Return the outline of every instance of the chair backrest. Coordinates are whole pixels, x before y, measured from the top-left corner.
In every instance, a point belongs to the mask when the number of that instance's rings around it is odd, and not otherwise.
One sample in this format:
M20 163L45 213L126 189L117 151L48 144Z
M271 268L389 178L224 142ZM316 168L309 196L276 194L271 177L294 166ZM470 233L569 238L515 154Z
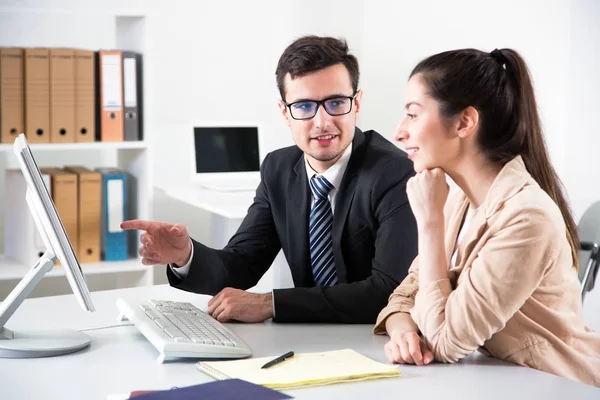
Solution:
M600 243L600 201L594 203L585 211L578 224L578 232L580 237L580 241L585 242ZM590 256L590 251L579 250L579 275L580 281L583 279Z

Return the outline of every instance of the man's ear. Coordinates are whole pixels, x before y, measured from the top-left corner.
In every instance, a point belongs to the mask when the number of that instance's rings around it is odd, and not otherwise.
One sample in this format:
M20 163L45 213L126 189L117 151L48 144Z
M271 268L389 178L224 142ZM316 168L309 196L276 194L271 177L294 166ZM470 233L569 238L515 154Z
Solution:
M354 99L354 107L355 113L357 116L359 112L361 107L362 101L363 91L360 89L358 89L356 95Z
M287 107L283 101L278 99L277 104L281 114L285 121L286 125L290 126L289 116L287 112Z
M466 138L471 136L477 131L479 119L479 114L477 110L473 106L469 106L462 111L457 121L456 129L457 135L461 138Z

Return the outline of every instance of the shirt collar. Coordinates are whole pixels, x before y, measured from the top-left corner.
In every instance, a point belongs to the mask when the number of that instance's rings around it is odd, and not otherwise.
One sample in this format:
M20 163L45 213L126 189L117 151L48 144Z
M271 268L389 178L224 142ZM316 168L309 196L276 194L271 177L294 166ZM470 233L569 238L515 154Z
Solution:
M309 182L310 184L310 179L315 175L321 175L326 179L333 185L335 190L339 190L343 176L347 167L350 157L352 150L352 143L350 143L340 158L336 161L337 162L324 172L325 173L320 174L314 171L307 161L306 155L304 155L306 171Z

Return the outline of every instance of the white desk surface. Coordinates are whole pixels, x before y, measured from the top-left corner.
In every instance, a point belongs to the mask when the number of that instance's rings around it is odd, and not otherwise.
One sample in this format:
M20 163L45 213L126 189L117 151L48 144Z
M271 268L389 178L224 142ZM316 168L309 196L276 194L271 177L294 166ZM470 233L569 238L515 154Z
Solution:
M209 212L231 219L243 219L246 215L248 209L252 203L255 195L255 191L230 191L230 192L205 189L199 185L190 184L189 186L179 186L160 188L167 196L193 206L201 208Z
M65 356L37 359L0 359L0 399L42 399L46 400L89 399L104 399L107 395L141 389L159 389L192 385L213 380L195 369L195 359L156 364L157 351L132 325L86 332L92 337L91 346L83 351ZM367 399L499 399L504 400L527 399L600 399L600 389L534 370L492 359L476 353L454 365L435 364L423 367L400 366L402 377L294 390L286 392L297 399L325 399L330 398ZM209 297L188 293L163 285L159 286L117 290L91 293L97 312L91 313L83 312L73 295L27 299L7 324L7 328L15 330L31 328L38 329L65 328L84 329L118 324L116 302L117 298L136 299L156 298L189 301L204 310ZM226 324L247 342L256 357L279 355L293 349L296 353L350 348L379 361L385 362L383 347L387 337L371 335L371 325L302 324L276 324L269 321L261 324Z

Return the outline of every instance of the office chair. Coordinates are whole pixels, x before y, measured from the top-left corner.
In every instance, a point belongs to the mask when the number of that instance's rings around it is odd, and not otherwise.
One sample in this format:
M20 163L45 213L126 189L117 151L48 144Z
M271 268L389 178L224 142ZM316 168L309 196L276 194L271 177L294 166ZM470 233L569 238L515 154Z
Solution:
M585 212L581 218L578 225L578 231L580 238L579 265L579 278L581 282L581 296L583 301L586 293L592 290L598 273L600 261L600 200L590 206Z

